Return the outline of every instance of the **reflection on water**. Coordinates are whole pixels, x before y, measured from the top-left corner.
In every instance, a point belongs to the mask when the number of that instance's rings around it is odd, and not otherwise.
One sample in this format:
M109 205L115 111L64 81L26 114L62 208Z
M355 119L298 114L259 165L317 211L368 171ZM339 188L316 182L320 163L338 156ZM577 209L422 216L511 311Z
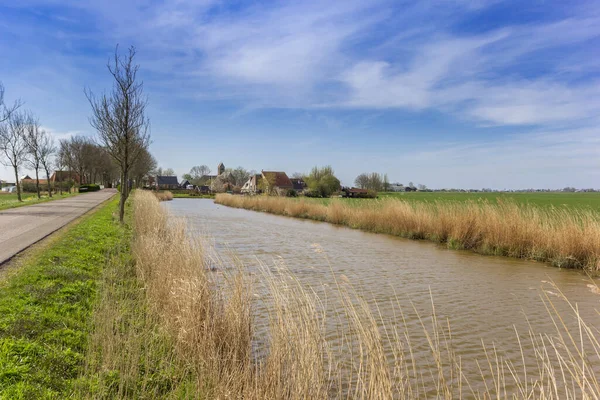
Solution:
M553 334L554 328L540 296L544 291L551 297L557 293L547 283L552 282L574 303L578 304L581 314L588 323L599 327L598 315L595 310L600 308L600 295L596 286L581 271L563 270L538 263L500 257L481 256L473 253L449 250L428 242L421 242L359 231L324 223L300 220L216 205L210 200L176 199L166 205L174 215L185 217L194 233L211 238L217 248L234 251L248 266L257 265L258 261L270 265L283 259L288 268L302 281L319 288L326 288L334 284L333 276L351 283L372 304L377 304L384 320L399 324L396 306L401 305L414 332L421 330L419 321L410 310L430 310L432 294L439 321L449 318L452 330L452 344L455 351L466 360L482 356L481 343L494 344L507 356L514 359L520 359L520 350L515 337L515 328L524 334L528 331L528 321L536 332ZM418 352L419 342L414 346Z

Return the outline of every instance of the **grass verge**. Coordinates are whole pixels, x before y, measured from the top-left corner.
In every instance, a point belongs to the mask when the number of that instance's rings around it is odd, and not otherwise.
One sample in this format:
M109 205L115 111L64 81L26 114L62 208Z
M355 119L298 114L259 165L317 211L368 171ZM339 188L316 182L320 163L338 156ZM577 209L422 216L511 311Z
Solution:
M41 199L38 199L36 194L23 194L22 198L23 202L18 202L16 194L0 194L0 211L2 210L24 206L29 205L42 203L50 201L62 199L80 194L78 193L65 193L63 194L53 194L52 198L47 195L42 195Z
M84 217L49 248L42 249L40 253L26 261L0 285L0 399L27 399L64 398L68 397L83 367L99 280L108 256L124 250L121 246L128 241L126 231L116 223L113 215L116 199L91 214Z
M414 239L423 239L445 244L450 248L471 250L479 253L529 259L546 262L559 267L585 269L592 272L600 272L600 213L592 211L561 208L545 208L508 202L491 203L485 202L411 202L400 200L376 200L350 204L341 200L331 200L324 204L308 200L261 196L237 196L218 194L214 202L224 205L299 218L310 219L337 224L372 232L389 234Z

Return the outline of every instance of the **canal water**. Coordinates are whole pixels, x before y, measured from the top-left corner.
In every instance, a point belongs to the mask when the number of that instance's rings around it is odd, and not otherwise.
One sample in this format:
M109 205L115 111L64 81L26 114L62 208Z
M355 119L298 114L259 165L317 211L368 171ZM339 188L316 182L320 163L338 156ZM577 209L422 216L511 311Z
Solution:
M165 205L173 215L185 218L192 234L207 237L221 252L234 252L250 269L258 264L275 265L283 262L304 283L321 288L334 287L334 277L349 281L370 304L376 304L385 321L399 319L397 306L404 308L407 318L406 322L417 335L423 330L413 310L425 315L431 312L432 297L438 320L449 321L452 333L452 347L469 368L469 360L485 361L482 345L493 346L505 357L519 362L521 353L515 330L521 333L522 345L525 352L532 352L531 344L527 339L530 326L538 334L553 335L556 331L541 297L547 295L566 316L569 308L557 296L560 290L577 307L585 321L595 327L600 327L600 295L594 282L581 271L559 269L545 264L501 257L484 256L469 252L449 250L436 244L359 231L324 223L302 220L216 205L210 200L175 199ZM424 338L413 337L414 347L424 346Z

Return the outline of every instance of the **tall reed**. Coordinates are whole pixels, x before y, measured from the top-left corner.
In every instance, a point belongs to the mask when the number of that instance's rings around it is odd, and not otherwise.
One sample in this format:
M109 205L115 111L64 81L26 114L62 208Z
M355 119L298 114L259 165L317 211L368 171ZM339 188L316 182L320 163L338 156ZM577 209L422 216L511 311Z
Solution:
M162 191L158 192L153 192L158 200L161 201L168 201L172 200L174 196L173 196L172 192L168 191Z
M600 215L592 211L570 210L559 208L543 208L507 202L496 204L485 202L469 202L463 203L438 201L427 203L414 203L394 199L374 201L366 200L360 205L334 199L326 205L309 200L261 196L237 196L218 194L215 201L223 205L294 217L318 220L378 233L383 233L416 239L425 239L447 244L451 248L472 250L480 253L530 259L547 262L560 267L587 269L591 271L600 271Z
M213 249L188 236L185 224L172 220L151 193L137 191L134 195L134 235L132 247L139 290L145 300L139 312L147 315L124 344L112 343L119 335L104 334L104 347L120 349L109 354L122 358L130 341L136 351L144 353L146 362L156 359L154 352L170 357L167 364L145 365L139 379L146 379L148 371L164 368L171 379L161 383L153 393L155 398L335 399L448 398L521 398L526 399L599 398L600 389L593 363L600 353L596 332L578 317L577 308L572 309L578 322L575 333L552 308L552 301L545 299L555 322L556 332L539 335L530 333L532 353L522 352L522 359L506 359L494 348L481 360L479 374L469 374L462 368L463 360L452 350L452 334L447 321L438 321L435 312L420 318L423 330L417 338L405 328L404 317L400 309L397 320L386 321L343 279L338 280L325 299L317 295L317 289L303 286L283 265L263 266L258 274L251 274L234 258L224 258ZM113 399L141 397L124 389L114 393ZM123 380L134 381L132 374L122 374L113 385L124 388ZM421 347L417 362L415 342L426 343L425 358ZM333 318L327 311L332 302L336 310ZM257 309L266 312L267 319L257 317ZM123 316L114 310L113 317L118 320ZM125 364L132 365L128 356Z

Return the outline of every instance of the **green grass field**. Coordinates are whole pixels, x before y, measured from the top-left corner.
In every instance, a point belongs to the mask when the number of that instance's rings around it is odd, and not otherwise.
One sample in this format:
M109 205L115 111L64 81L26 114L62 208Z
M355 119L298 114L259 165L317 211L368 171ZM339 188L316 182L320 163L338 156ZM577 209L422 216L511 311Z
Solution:
M575 209L584 209L600 211L600 193L563 193L559 192L539 193L472 193L450 192L410 192L408 193L380 193L378 200L368 199L344 199L344 201L355 203L358 205L368 202L379 201L389 199L399 199L411 202L428 202L443 201L458 202L477 201L493 203L500 201L513 201L519 204L524 204L545 207L553 207ZM328 203L331 199L314 199L317 201Z
M26 193L22 194L23 203L18 203L17 193L0 193L0 210L23 206L33 204L54 200L70 197L79 193L65 193L62 195L57 194L53 194L53 198L49 198L46 194L42 194L42 199L37 199L37 195L34 193Z

